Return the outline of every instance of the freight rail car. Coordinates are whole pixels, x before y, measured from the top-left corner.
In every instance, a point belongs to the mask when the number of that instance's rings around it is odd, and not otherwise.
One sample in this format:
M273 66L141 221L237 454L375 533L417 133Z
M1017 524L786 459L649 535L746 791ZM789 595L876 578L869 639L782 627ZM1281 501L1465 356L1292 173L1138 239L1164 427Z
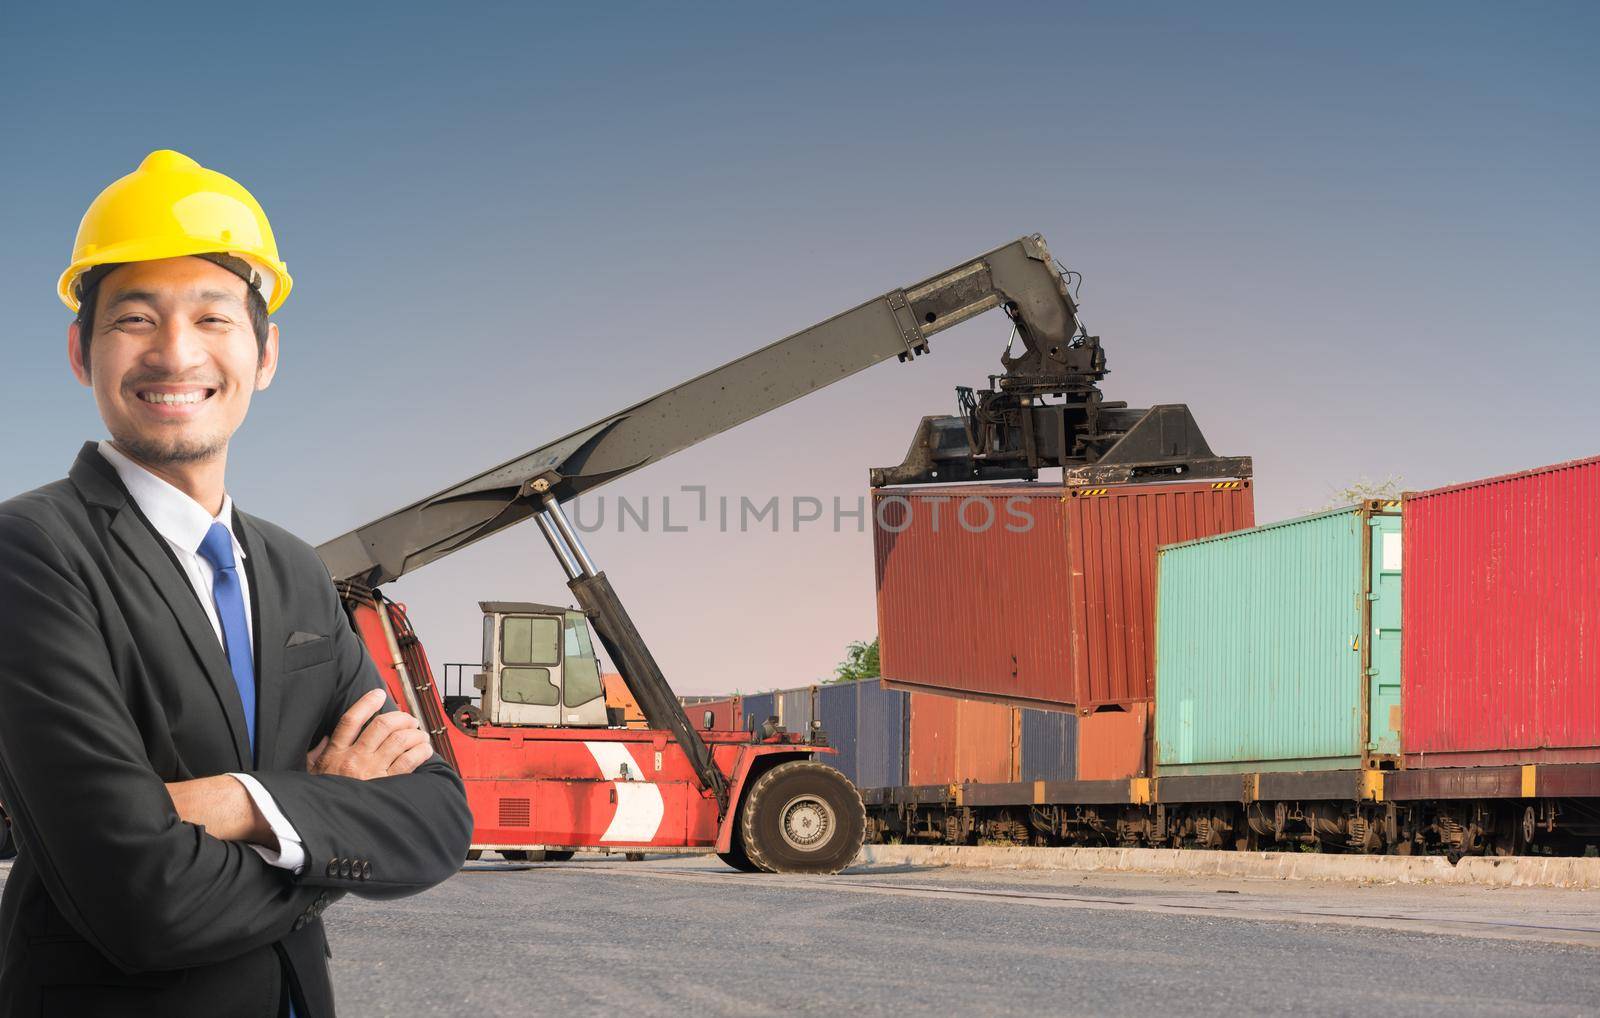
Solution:
M1046 485L982 485L906 495L876 545L887 680L778 690L742 698L744 728L772 723L837 746L837 766L862 789L870 840L1467 854L1572 853L1600 849L1600 456L1252 528L1248 484L1148 485L1074 492ZM1022 511L1045 526L1015 539L960 527L960 506L981 502ZM943 505L945 529L936 528L932 508Z
M1228 772L1146 774L1147 730L1143 712L1070 713L1008 707L993 702L890 689L878 680L822 686L815 691L823 726L812 735L839 749L835 764L859 787L866 808L868 842L1303 850L1404 854L1580 854L1600 844L1600 763L1537 763L1391 769L1385 765L1308 770L1241 768ZM779 703L788 690L767 694Z
M1394 853L1576 853L1600 849L1600 456L1481 480L1236 532L1224 517L1180 543L1110 542L1134 568L1153 562L1155 580L1103 614L1136 625L1154 603L1154 638L1127 642L1154 646L1152 701L1082 693L1103 680L1074 668L1072 656L1036 657L1059 644L1060 632L1094 633L1093 619L1039 612L1040 598L995 598L996 584L1051 582L1051 559L1072 562L1071 552L1052 550L1010 580L990 575L1009 560L1002 535L973 558L970 535L924 529L910 546L893 534L878 537L879 617L894 626L903 665L912 679L889 705L901 713L839 735L859 759L879 742L902 745L903 782L860 780L871 840L1228 849L1285 848ZM952 666L955 654L910 655L976 620L999 657ZM936 595L897 581L892 557L907 547L920 575L970 562L962 584L944 584ZM1147 533L1147 528L1113 520L1102 534ZM1013 497L990 485L978 493L1001 503ZM1065 706L1057 712L1024 708L1047 699ZM824 709L827 730L850 714ZM1136 507L1142 499L1131 497L1098 505ZM929 686L965 700L932 698ZM1071 518L1057 534L1084 528ZM849 695L825 690L824 703Z

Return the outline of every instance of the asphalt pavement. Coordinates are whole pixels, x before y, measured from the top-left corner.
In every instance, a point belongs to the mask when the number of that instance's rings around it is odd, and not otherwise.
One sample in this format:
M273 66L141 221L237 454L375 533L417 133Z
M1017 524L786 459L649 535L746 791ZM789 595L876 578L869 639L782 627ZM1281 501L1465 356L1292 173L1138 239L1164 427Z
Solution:
M340 1015L781 1015L944 1013L1105 1015L1143 1012L1190 1015L1309 1014L1593 1015L1600 1006L1600 892L1556 890L1378 886L1296 881L1188 879L1130 874L1057 874L900 867L857 868L827 879L738 874L707 858L581 859L572 863L539 865L476 864L427 894L388 903L347 899L327 912Z
M1261 1014L1593 1015L1600 1012L1600 891L1379 884L875 866L817 878L739 874L706 857L655 857L631 863L616 855L556 864L476 863L426 894L384 903L347 897L324 914L333 948L332 968L341 1018L384 1016L807 1015L918 1013L1112 1015L1131 1013L1235 1016Z

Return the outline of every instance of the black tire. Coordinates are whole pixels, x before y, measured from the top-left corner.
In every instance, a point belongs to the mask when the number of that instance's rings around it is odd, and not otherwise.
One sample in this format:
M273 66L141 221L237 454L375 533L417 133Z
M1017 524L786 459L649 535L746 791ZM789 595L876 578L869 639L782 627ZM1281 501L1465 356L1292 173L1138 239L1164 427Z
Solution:
M811 760L796 760L779 764L759 777L746 794L740 810L739 831L745 853L753 864L766 872L829 874L842 870L856 858L864 839L865 813L861 797L850 781L833 768Z
M736 829L733 835L729 852L723 853L718 853L718 857L727 865L741 872L748 873L764 872L761 868L753 862L745 851L741 833Z

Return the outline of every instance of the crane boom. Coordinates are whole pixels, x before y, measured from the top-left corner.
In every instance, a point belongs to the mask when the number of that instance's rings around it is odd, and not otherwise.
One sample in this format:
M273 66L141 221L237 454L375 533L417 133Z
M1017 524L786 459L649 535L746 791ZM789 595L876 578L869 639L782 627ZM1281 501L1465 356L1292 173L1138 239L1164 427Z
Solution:
M335 580L377 586L531 517L546 492L563 502L890 358L908 360L928 351L928 337L992 308L1002 307L1013 320L1027 350L1020 357L1004 359L1008 372L982 418L926 418L906 466L873 472L874 483L1035 476L1039 466L1072 465L1071 438L1097 434L1081 425L1086 412L1099 421L1149 413L1101 403L1096 384L1106 371L1097 338L1080 335L1076 306L1041 236L1030 235L906 288L891 291L321 544L318 550ZM1192 440L1176 451L1197 476L1249 474L1248 459L1215 460L1189 417ZM1062 405L1045 405L1045 392L1061 394L1073 420L1058 422ZM1101 460L1110 449L1079 449L1077 461ZM1165 431L1182 431L1163 421Z
M928 351L929 337L985 311L1000 307L1011 320L1025 350L1001 357L1005 375L991 376L989 390L957 389L961 415L924 417L902 465L870 471L873 485L1036 477L1042 467L1062 467L1069 479L1088 484L1167 476L1212 477L1249 475L1250 460L1213 455L1185 405L1176 404L1136 410L1102 400L1098 384L1107 371L1098 338L1084 334L1064 274L1035 233L920 282L882 295L322 544L317 550L342 590L372 589L533 516L567 575L569 584L653 728L667 730L682 747L704 789L728 809L728 785L604 574L596 568L561 510L561 503L890 358L910 360Z

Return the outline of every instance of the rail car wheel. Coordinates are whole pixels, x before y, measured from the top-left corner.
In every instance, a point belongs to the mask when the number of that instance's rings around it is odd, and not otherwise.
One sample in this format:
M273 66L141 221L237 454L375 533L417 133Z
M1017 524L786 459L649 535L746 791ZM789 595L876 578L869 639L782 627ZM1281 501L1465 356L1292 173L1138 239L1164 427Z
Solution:
M835 873L852 863L864 841L865 809L857 789L840 773L825 765L807 759L782 763L761 775L747 792L739 815L739 831L745 854L754 865L765 871L780 873Z
M569 861L575 857L575 850L545 850L543 853L543 859L547 862L564 862Z
M507 850L503 849L498 851L504 860L517 862L528 861L530 853L526 850Z

